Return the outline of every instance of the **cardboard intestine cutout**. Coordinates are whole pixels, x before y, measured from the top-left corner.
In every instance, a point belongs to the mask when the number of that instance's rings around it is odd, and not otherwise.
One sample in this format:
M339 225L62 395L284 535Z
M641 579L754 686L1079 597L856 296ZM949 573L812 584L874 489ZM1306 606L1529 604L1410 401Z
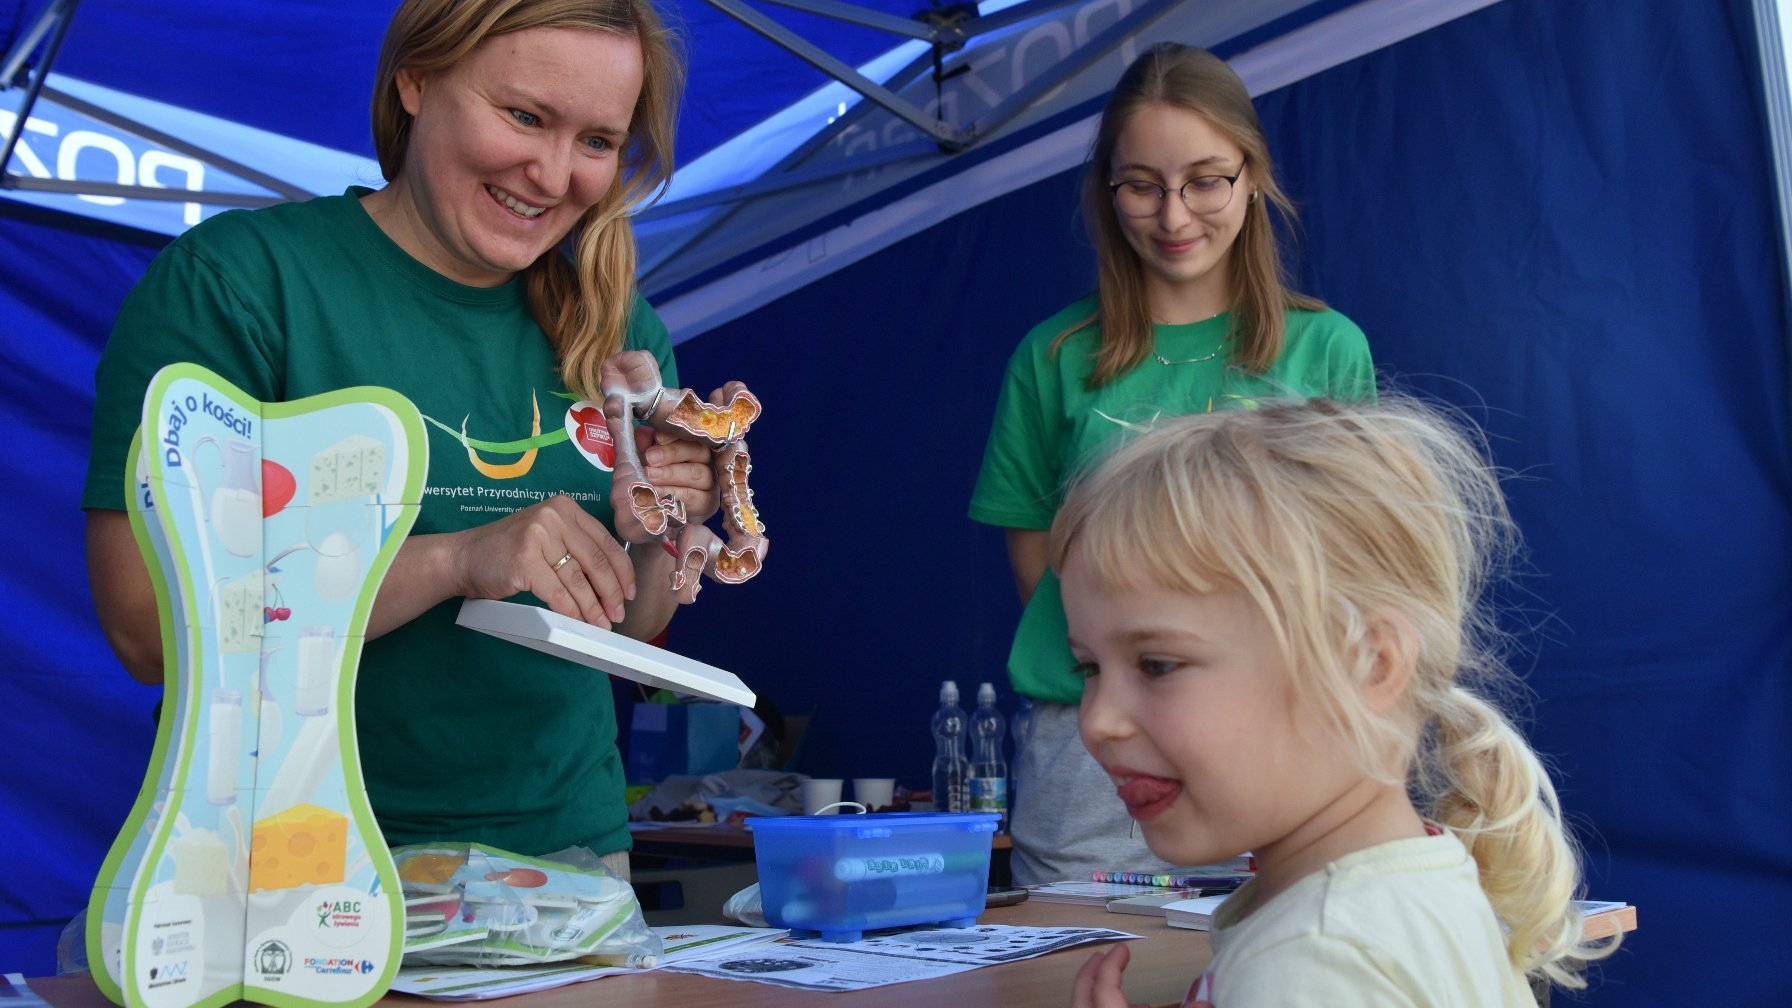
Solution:
M619 534L629 541L664 541L676 560L669 588L680 603L692 602L700 589L700 574L725 584L739 584L755 576L761 568L769 545L748 481L752 466L744 437L762 410L759 402L742 382L730 381L720 390L720 405L706 402L690 389L664 387L655 359L646 352L630 351L610 357L601 368L606 422L617 452L613 483ZM662 493L646 480L635 440L636 421L680 439L705 443L712 448L711 460L721 497L725 542L701 522L691 523L682 502L672 493Z

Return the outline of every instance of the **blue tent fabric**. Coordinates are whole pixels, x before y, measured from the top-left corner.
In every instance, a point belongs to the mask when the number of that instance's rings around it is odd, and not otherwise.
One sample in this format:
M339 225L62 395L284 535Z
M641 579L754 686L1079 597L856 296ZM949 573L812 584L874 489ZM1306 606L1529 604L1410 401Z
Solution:
M1461 406L1486 427L1531 551L1523 575L1506 588L1531 740L1556 766L1565 805L1587 848L1590 895L1638 903L1642 928L1594 976L1591 1005L1778 1004L1792 972L1741 910L1769 909L1792 894L1792 601L1787 302L1749 0L1692 5L1665 0L1507 0L1261 97L1259 107L1288 187L1303 205L1299 282L1361 323L1388 378ZM774 546L765 573L745 586L710 590L673 625L673 648L737 672L786 711L815 713L800 769L923 782L930 755L925 725L940 678L999 684L1017 608L999 534L963 517L1005 359L1027 328L1091 286L1091 257L1074 212L1075 169L1003 195L679 346L681 374L702 387L745 378L768 405L754 433L755 488ZM2 704L15 727L0 733L0 811L11 856L36 870L0 881L0 969L45 973L54 925L76 909L139 780L155 693L125 681L90 619L76 508L92 365L116 305L153 250L154 241L65 226L0 205L0 412L30 449L0 503L16 547L0 568ZM320 129L305 140L353 145Z
M192 0L164 5L88 0L80 4L55 68L58 72L340 150L372 154L365 117L381 38L397 0L267 0L250 8L224 0ZM828 77L705 3L661 3L660 7L685 40L689 100L682 110L678 154L687 161L827 81ZM897 41L891 34L789 10L776 10L772 17L853 65L880 52ZM0 0L0 20L26 28L48 0ZM928 5L922 0L853 0L856 5L903 17ZM204 72L196 72L195 57L205 60ZM144 45L149 40L170 40L170 44Z
M0 524L13 545L0 569L0 595L7 613L0 623L0 707L7 720L0 736L0 848L10 863L29 867L0 880L0 968L45 973L52 966L55 931L85 902L83 897L136 792L155 730L150 712L159 694L128 681L98 633L86 583L78 493L85 474L93 369L112 315L156 249L111 235L80 234L44 222L49 215L29 213L0 221L0 257L7 279L0 286L0 424L17 435L18 457L0 499Z

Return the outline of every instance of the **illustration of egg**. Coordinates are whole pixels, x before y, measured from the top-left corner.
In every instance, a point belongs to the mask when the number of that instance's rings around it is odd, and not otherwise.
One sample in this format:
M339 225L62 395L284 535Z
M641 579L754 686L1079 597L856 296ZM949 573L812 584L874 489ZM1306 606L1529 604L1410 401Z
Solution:
M314 586L319 595L326 599L337 600L348 597L359 586L361 578L361 559L358 550L348 536L340 532L331 532L319 546L314 577Z

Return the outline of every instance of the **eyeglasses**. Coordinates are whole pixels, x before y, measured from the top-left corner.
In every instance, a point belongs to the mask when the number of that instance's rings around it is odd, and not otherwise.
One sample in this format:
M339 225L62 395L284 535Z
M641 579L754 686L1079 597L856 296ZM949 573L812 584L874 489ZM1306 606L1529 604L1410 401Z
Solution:
M1188 179L1177 191L1185 207L1194 214L1209 214L1219 212L1227 207L1233 195L1236 180L1242 175L1242 168L1233 175L1207 175ZM1141 218L1155 217L1160 213L1169 189L1163 185L1143 180L1126 180L1108 185L1118 212L1128 217Z

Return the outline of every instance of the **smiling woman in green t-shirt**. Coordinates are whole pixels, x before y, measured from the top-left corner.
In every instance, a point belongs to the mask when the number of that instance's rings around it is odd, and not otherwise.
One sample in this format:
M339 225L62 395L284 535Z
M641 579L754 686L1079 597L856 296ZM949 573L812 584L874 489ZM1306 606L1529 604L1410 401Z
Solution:
M1076 715L1082 689L1074 675L1057 581L1046 565L1046 535L1068 480L1112 450L1118 437L1161 416L1239 407L1279 396L1373 397L1373 367L1364 335L1350 320L1286 286L1269 207L1292 219L1292 205L1277 184L1261 126L1243 83L1225 63L1204 50L1168 43L1147 51L1125 72L1103 113L1083 186L1083 207L1097 251L1098 290L1033 328L1010 359L970 510L972 519L1006 528L1009 558L1025 608L1008 661L1013 688L1034 701L1033 723L1016 756L1013 872L1020 885L1086 877L1094 870L1150 870L1161 865L1129 830L1123 806L1077 736Z
M466 839L533 856L582 845L626 874L626 810L609 681L572 673L564 662L455 625L460 599L531 595L555 611L644 640L659 634L672 616L671 558L659 548L626 549L611 506L611 466L580 437L541 436L601 423L599 364L623 349L652 354L666 383L678 384L665 326L635 291L634 246L626 217L670 178L674 118L684 70L672 39L648 0L407 0L395 14L382 49L372 119L385 187L210 218L159 255L122 309L98 369L93 445L86 487L89 571L102 626L128 672L146 683L162 679L155 597L123 507L126 454L150 376L170 361L197 361L261 401L286 401L358 384L396 388L432 420L428 484L414 527L382 583L370 619L355 695L358 738L370 801L389 844ZM719 504L706 446L661 438L644 452L645 478L680 497L692 522L714 514ZM484 459L468 434L496 447Z

